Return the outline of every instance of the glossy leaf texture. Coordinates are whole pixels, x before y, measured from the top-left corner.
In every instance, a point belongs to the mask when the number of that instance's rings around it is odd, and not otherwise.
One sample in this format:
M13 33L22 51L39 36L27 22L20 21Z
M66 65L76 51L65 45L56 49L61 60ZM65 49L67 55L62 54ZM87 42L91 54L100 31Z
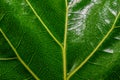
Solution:
M14 80L12 79L19 80L119 80L120 78L120 62L119 64L120 58L120 0L62 0L0 0L0 80Z

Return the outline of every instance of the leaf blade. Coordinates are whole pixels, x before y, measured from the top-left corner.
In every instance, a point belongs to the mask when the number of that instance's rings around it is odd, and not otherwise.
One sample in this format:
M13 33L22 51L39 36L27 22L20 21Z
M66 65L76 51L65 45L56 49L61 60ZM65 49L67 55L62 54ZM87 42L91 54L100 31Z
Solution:
M68 79L69 80L71 76L77 72L80 68L84 66L84 65L94 54L99 48L108 37L114 29L116 27L114 27L120 15L120 12L119 12L115 19L115 20L111 28L108 32L99 43L96 47L85 60L73 71L69 74Z
M18 59L21 63L31 74L35 79L40 80L36 74L29 68L19 55L15 48L14 47L5 34L0 27L0 32L1 32L5 39L8 43L16 55Z

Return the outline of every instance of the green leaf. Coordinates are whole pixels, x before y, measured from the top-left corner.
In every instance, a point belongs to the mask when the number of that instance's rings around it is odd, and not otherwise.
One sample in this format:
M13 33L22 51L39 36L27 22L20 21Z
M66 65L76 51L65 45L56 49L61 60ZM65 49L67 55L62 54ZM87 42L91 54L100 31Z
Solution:
M114 80L120 80L120 63L119 65L120 57L120 4L120 0L63 0L0 0L0 80Z

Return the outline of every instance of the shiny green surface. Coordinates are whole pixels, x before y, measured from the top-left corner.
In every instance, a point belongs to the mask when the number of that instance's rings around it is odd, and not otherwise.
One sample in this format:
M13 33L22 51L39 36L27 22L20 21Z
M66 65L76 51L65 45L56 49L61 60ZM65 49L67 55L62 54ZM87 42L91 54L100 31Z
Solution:
M120 47L120 15L119 17L120 9L120 0L67 0L67 8L65 0L0 0L0 80L34 80L38 79L43 80L97 80L119 80L120 78ZM12 57L14 59L8 59Z

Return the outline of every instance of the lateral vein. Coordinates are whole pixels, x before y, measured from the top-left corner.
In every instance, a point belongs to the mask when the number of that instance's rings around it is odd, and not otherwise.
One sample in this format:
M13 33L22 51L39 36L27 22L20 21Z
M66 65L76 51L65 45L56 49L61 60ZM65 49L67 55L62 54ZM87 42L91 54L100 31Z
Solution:
M93 55L99 48L107 38L113 30L115 27L115 25L120 15L120 12L119 12L115 19L115 20L111 28L101 41L99 43L96 47L85 60L76 68L71 72L69 74L67 78L69 80L71 76L75 74L79 69L83 67L83 66Z
M2 20L5 15L4 13L0 18L0 22Z
M12 57L10 58L0 58L0 62L1 61L13 60L17 59L17 57Z
M16 54L17 58L21 63L30 73L36 80L40 80L38 76L29 68L30 67L26 65L26 64L19 55L17 51L12 44L8 38L2 30L0 27L0 31L5 39L8 43L14 52Z
M35 15L44 27L50 35L61 48L63 48L63 46L59 41L52 33L46 25L38 14L29 1L30 0L26 0L27 3Z
M115 28L120 28L120 26L115 26Z

